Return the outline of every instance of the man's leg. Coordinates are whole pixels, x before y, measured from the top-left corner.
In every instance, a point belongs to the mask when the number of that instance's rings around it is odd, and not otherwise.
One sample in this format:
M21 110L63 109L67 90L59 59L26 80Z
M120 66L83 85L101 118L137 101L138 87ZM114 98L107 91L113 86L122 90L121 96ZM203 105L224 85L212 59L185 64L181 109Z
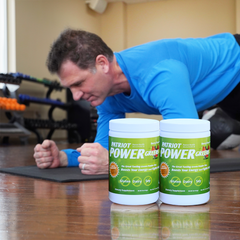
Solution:
M216 105L218 106L231 117L236 120L240 121L240 83L239 83L228 96L219 103Z
M232 35L234 36L236 40L240 47L240 34L234 34L236 35Z

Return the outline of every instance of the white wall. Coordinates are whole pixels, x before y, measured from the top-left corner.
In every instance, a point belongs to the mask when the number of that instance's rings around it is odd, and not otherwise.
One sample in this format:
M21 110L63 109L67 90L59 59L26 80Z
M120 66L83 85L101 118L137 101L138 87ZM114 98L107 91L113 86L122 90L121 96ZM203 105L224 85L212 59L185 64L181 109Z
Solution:
M48 71L45 65L46 58L52 42L65 27L79 28L99 34L114 51L119 51L132 46L157 39L161 38L182 37L202 37L222 32L240 33L240 0L176 0L158 1L130 4L126 4L122 2L109 3L106 10L103 14L99 14L88 8L83 0L15 0L16 10L16 70L23 73L39 78L45 77L56 80L56 76L51 76ZM23 82L19 90L20 93L41 97L45 97L47 89L38 84ZM41 105L31 104L23 115L26 117L35 118L38 112L43 119L47 118L48 107ZM65 111L60 110L53 113L56 120L61 120L66 117ZM65 101L65 92L57 92L51 96ZM56 131L53 138L66 137L66 131ZM3 112L0 110L0 122L5 121Z

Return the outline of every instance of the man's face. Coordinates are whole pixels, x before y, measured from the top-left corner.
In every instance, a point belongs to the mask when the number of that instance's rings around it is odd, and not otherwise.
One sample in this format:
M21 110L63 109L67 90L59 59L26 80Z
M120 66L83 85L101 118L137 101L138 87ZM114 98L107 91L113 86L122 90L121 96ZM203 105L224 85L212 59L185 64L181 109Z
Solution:
M76 101L80 99L83 99L91 103L92 106L97 106L101 104L109 94L111 87L111 83L108 78L106 74L102 71L100 66L96 66L96 70L94 73L89 70L85 70L81 69L75 64L69 60L62 64L60 72L58 75L60 79L62 86L69 88L72 92L73 98Z

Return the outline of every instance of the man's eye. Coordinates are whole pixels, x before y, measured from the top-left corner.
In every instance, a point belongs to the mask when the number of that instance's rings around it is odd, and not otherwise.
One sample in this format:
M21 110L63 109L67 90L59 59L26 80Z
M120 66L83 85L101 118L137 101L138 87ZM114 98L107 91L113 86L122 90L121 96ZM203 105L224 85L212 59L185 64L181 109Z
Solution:
M82 85L82 82L81 82L74 84L74 87L78 87Z

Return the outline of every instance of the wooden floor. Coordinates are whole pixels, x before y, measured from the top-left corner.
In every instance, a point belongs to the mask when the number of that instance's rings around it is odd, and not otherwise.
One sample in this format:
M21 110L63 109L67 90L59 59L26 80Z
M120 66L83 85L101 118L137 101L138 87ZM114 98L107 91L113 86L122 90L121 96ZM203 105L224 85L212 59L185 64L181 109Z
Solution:
M178 207L161 204L153 204L146 206L123 206L111 203L108 198L108 181L106 180L66 183L59 183L23 177L0 173L0 240L18 240L27 239L40 240L57 239L61 240L82 239L115 239L185 239L204 239L221 240L240 239L240 172L211 173L211 199L209 203L195 207ZM0 146L0 167L28 166L34 164L33 155L33 145L26 146ZM229 157L235 158L240 156L238 150L232 151L211 151L211 158L217 158ZM61 145L59 149L70 147ZM73 144L71 148L76 148L77 144Z

